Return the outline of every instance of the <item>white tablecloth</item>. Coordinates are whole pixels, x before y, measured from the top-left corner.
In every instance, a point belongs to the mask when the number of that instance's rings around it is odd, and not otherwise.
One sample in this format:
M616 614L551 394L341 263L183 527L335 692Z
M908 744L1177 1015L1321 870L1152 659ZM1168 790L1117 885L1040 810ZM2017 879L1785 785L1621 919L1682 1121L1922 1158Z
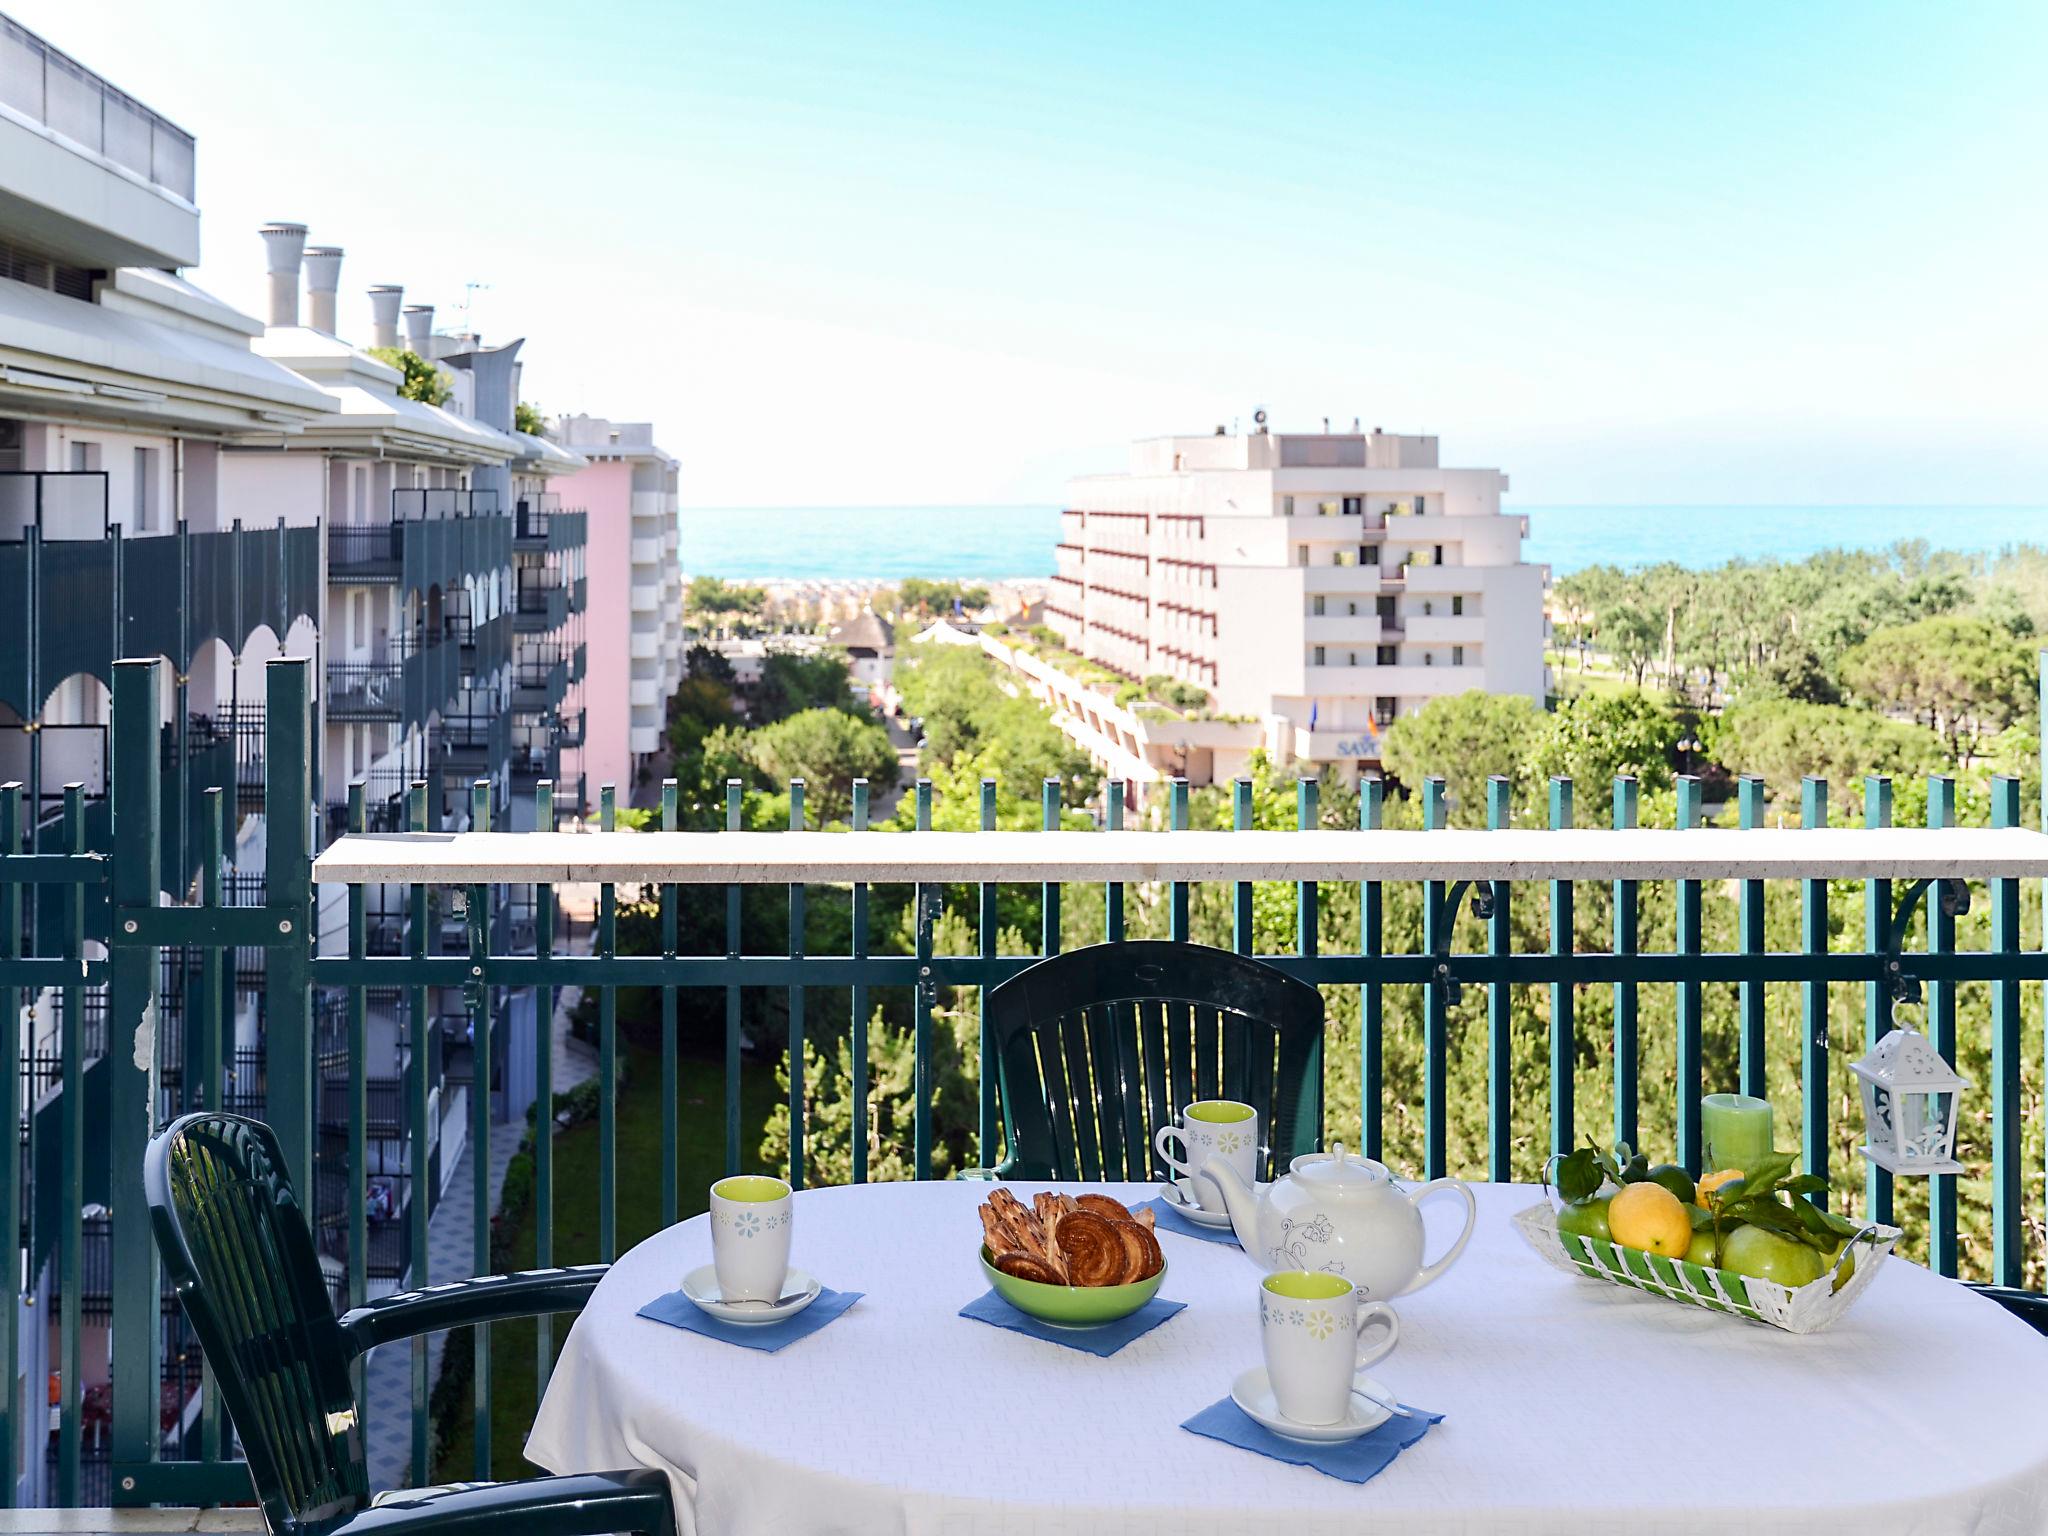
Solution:
M2048 1528L2048 1343L1993 1304L1898 1258L1831 1332L1800 1338L1554 1272L1525 1247L1508 1218L1539 1195L1531 1187L1479 1186L1480 1225L1462 1261L1432 1287L1400 1302L1402 1343L1374 1372L1405 1399L1448 1417L1372 1483L1356 1486L1183 1432L1179 1422L1225 1394L1235 1373L1259 1362L1255 1268L1236 1248L1167 1235L1165 1295L1188 1308L1114 1357L1099 1358L955 1315L986 1287L975 1259L982 1185L933 1183L825 1189L798 1194L793 1261L834 1287L867 1293L847 1315L775 1355L742 1349L634 1316L711 1253L702 1216L653 1237L619 1260L571 1331L526 1449L534 1463L560 1473L648 1466L671 1474L684 1531L723 1536L1355 1536L1363 1530L1432 1533L1907 1532L2035 1533ZM1459 1207L1431 1201L1432 1255ZM1108 1186L1133 1201L1149 1189Z

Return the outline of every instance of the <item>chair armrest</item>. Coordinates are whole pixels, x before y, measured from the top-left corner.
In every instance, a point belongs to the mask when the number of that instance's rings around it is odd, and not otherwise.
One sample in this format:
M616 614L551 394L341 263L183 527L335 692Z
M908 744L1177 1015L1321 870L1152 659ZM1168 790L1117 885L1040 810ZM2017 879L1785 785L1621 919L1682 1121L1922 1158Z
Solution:
M640 1536L673 1536L675 1524L667 1475L651 1468L630 1471L562 1476L447 1490L422 1490L417 1497L400 1497L363 1511L329 1532L328 1536L516 1536L604 1536L622 1531Z
M351 1310L338 1319L347 1350L354 1356L394 1339L501 1319L580 1310L610 1266L595 1264L466 1279L397 1294Z
M2001 1306L2040 1333L2048 1334L2048 1295L2016 1288L1971 1282L1969 1288Z

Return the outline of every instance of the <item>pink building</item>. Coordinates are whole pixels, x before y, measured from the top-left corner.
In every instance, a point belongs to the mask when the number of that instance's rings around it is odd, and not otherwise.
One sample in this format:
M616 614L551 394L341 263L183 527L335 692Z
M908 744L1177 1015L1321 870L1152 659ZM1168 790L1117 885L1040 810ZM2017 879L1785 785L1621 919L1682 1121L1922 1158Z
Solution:
M623 804L656 799L638 781L662 745L667 705L682 675L682 602L677 511L677 462L654 443L651 423L620 423L574 414L555 423L554 439L586 458L589 466L556 482L564 503L587 508L586 674L562 708L569 715L580 701L584 714L583 746L564 753L564 777L580 774L592 803L604 783L618 786Z

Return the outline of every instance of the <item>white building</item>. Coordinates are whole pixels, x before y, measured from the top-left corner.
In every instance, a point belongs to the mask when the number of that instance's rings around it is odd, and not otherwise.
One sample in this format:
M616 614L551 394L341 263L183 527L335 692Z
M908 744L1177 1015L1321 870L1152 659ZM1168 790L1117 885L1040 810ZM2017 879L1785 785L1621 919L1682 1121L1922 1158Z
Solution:
M1111 772L1141 783L1184 774L1198 784L1234 776L1255 747L1312 771L1334 764L1351 777L1380 759L1379 735L1389 721L1435 697L1473 689L1543 697L1543 570L1522 560L1523 518L1500 510L1508 477L1496 469L1441 467L1436 437L1381 434L1271 434L1262 427L1251 435L1168 437L1135 443L1128 472L1072 480L1045 621L1070 651L1140 685L1147 696L1116 704L1115 689L1085 681L1065 658L997 639L989 647L1031 675L1034 691L1056 705L1067 731Z

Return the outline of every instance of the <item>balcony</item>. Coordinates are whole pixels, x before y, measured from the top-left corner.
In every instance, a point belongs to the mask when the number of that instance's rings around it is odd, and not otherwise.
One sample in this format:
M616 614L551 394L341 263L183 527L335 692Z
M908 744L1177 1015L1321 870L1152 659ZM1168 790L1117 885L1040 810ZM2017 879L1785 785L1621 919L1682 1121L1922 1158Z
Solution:
M196 265L200 252L195 190L195 142L193 137L14 21L0 15L0 229L74 267L100 269L122 266L173 268Z
M547 653L555 648L547 648L541 654L523 655L514 663L512 685L512 709L516 714L533 715L551 711L559 705L565 695L568 682L568 665L565 658Z
M559 577L549 572L524 572L516 590L513 612L515 630L521 633L548 633L560 628L566 620L568 612L568 592Z
M559 494L541 493L536 496L519 498L514 507L514 548L523 551L544 551L550 548L551 530L555 518L560 512Z

